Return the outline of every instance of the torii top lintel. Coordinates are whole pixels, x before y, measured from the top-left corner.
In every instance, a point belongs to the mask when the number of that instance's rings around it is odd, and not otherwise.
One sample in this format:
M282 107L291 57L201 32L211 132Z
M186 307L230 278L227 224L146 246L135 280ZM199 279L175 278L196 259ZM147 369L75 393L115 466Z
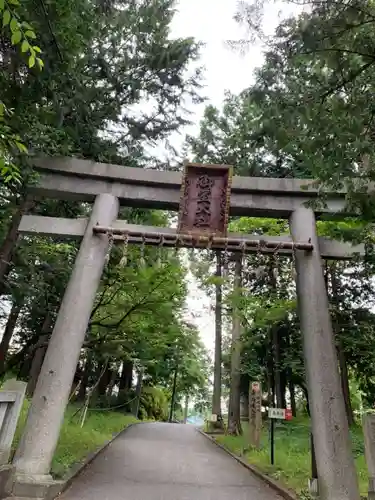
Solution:
M110 193L118 197L122 205L141 208L151 208L178 211L179 209L183 177L181 172L160 171L149 169L134 168L117 165L100 163L72 158L49 158L36 158L33 163L40 175L37 184L30 187L30 191L37 196L86 201L93 201L96 195L103 193ZM319 191L314 181L301 179L248 177L233 176L231 184L230 215L239 216L252 216L282 218L288 218L293 211L300 206L318 199ZM326 193L324 203L315 208L316 214L324 213L337 214L345 209L345 191Z

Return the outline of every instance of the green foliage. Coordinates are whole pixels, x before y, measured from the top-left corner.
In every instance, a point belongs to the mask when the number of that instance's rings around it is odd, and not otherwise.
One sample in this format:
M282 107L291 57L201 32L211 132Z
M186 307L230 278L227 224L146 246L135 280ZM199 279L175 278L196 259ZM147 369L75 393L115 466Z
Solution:
M289 233L288 222L282 219L273 219L263 218L261 219L257 218L241 217L237 219L230 222L230 232L237 232L246 234L267 235L271 236L276 235L276 236Z
M132 416L119 413L109 412L90 412L82 429L80 422L70 420L73 413L74 407L67 410L64 422L55 454L52 468L52 472L55 477L62 477L73 464L81 462L93 451L97 449L111 439L113 435L124 429L129 425L138 421Z
M368 195L367 181L373 179L373 112L370 104L373 91L373 77L374 67L373 50L374 4L369 2L341 4L328 0L319 3L307 2L309 10L284 21L279 26L274 37L268 40L265 62L256 74L256 83L242 94L242 98L247 107L256 105L259 110L259 139L267 154L279 159L285 174L293 176L313 176L321 182L322 191L339 189L345 181L349 190L348 205L368 220L373 217L373 200ZM260 30L263 2L242 2L237 18L258 34Z
M1 58L8 63L0 77L2 91L0 111L0 172L7 185L2 186L0 204L0 235L4 244L8 243L8 219L18 212L23 192L22 183L30 173L28 150L50 155L67 155L139 167L159 165L148 151L188 121L182 106L186 98L199 101L200 69L188 78L186 68L199 57L199 45L192 39L171 39L170 26L174 8L172 0L101 2L53 0L45 13L38 11L31 0L0 0L4 29ZM265 63L258 69L254 83L238 95L227 94L222 110L207 106L198 136L187 141L195 161L234 164L236 174L279 177L319 178L321 196L317 203L324 203L326 191L337 191L346 179L349 187L348 207L359 216L338 222L332 218L319 219L318 234L373 246L374 201L365 188L368 180L374 180L373 135L373 31L374 5L366 1L363 9L351 4L340 7L329 0L312 4L310 11L280 24L275 37L268 41ZM112 388L119 385L119 373L126 364L142 375L144 387L140 407L141 417L166 419L174 374L177 370L177 404L185 395L196 398L196 406L201 412L210 405L210 364L195 327L184 321L187 271L171 250L129 248L125 256L120 246L112 251L96 300L76 377L84 385L83 397L94 387L101 401L113 400ZM241 363L241 392L247 392L249 380L260 379L265 387L278 375L284 395L287 383L296 386L297 404L306 388L292 261L277 254L245 256L241 289L234 289L233 262L225 266L223 278L214 275L214 252L204 250L199 257L192 251L193 271L211 297L219 287L223 293L224 330L229 332L233 310L239 311L243 325ZM7 367L25 378L48 312L54 320L77 252L76 242L24 237L12 251L13 264L4 281L7 301L20 302L23 307L16 336L7 356ZM355 408L375 398L375 354L373 258L370 251L365 262L327 263L325 269L338 350L343 349ZM305 423L277 429L283 470L270 472L290 478L291 484L304 489L308 462L308 427ZM289 233L286 221L243 217L230 221L230 231L278 236ZM87 205L52 200L36 204L35 213L67 217L87 216ZM121 217L137 224L169 225L168 214L142 210L121 209ZM230 352L228 338L224 335L224 380L227 384ZM242 17L259 31L258 16ZM264 450L250 456L264 465L266 455ZM362 453L362 440L354 437L355 453ZM37 71L39 55L43 49L44 72ZM117 399L133 395L133 388L128 387ZM236 438L228 438L234 446L245 445ZM277 374L274 365L276 350L279 355ZM100 374L106 375L96 388ZM334 291L333 276L339 283ZM293 428L293 441L288 431Z
M27 64L30 69L34 67L36 63L41 70L44 65L43 60L37 55L41 53L41 49L33 41L36 37L35 32L30 24L20 19L17 9L20 5L19 0L0 0L0 19L2 19L2 32L8 31L7 35L10 39L12 45L20 45L22 53L28 56L28 60ZM11 159L14 154L27 154L28 151L21 138L17 132L8 125L6 118L12 115L11 111L0 98L0 178L7 184L11 183L20 184L22 178L21 173L19 168Z
M147 387L147 386L143 388L140 403L140 415L139 415L142 420L146 419L150 419L160 421L167 421L168 417L169 405L169 398L164 388L156 387Z
M24 134L29 144L40 153L73 155L134 165L149 161L144 155L144 144L167 138L169 133L186 121L179 104L187 95L199 99L196 93L199 77L199 70L189 78L184 79L185 69L191 60L197 58L199 46L191 39L173 40L169 38L169 27L173 13L172 2L165 0L136 2L129 0L109 4L105 10L100 2L69 2L56 0L48 5L47 12L38 12L30 0L23 0L22 5L29 22L34 26L44 55L45 67L41 74L30 73L27 80L18 82L16 87L5 92L10 82L5 73L2 83L7 100L5 104L9 107L17 107L17 124ZM10 57L13 65L17 68L22 66L23 62L19 55L11 53ZM144 100L149 101L148 111L137 112L138 104Z
M60 437L54 457L51 474L56 478L61 479L70 469L74 465L84 461L90 453L95 451L111 439L113 435L124 429L129 425L138 421L133 416L120 413L110 412L89 412L83 427L77 417L72 417L76 412L75 406L69 406L65 415ZM13 448L15 449L20 439L30 403L26 401L21 413L13 444Z
M23 307L5 361L5 369L28 381L32 361L40 340L50 335L78 248L76 241L24 236L14 243L10 221L21 215L25 183L33 181L32 154L71 156L137 167L158 165L158 160L149 153L159 141L168 141L169 134L188 122L183 104L187 98L199 102L201 70L185 71L199 56L199 45L191 38L173 39L169 33L175 5L171 0L103 2L54 0L36 6L32 0L5 0L1 6L6 22L1 34L1 58L4 62L0 78L2 105L0 119L0 157L4 158L0 170L7 183L0 186L0 250L8 249L7 262L0 261L5 273L0 275L2 316L5 320L9 306L16 303ZM85 399L90 395L91 405L114 406L123 365L143 374L145 406L140 405L141 411L155 418L165 418L165 397L171 393L172 375L178 357L180 369L177 391L177 399L185 392L195 393L207 385L207 356L198 338L198 332L183 320L187 293L186 270L172 250L168 250L129 248L125 259L122 248L118 246L112 250L95 303L75 379L80 384L75 397ZM71 218L88 216L90 207L83 203L44 200L36 202L32 210L34 214ZM135 224L169 226L169 214L147 210L121 209L121 217ZM128 379L117 399L126 402L134 391ZM44 61L43 72L38 69L40 57ZM163 264L157 265L160 256Z
M282 482L288 487L294 490L299 494L301 499L307 498L307 485L311 472L310 441L310 422L305 419L295 419L290 422L276 424L275 435L275 466L270 466L269 434L266 422L264 423L261 441L261 449L258 451L249 447L248 440L248 427L246 423L243 424L245 428L243 436L216 436L217 440L234 453L245 458L250 463L256 466L264 473ZM360 482L360 490L363 495L367 495L367 470L363 453L363 436L361 427L353 427L352 432L353 450L355 455L357 470Z
M21 52L28 56L28 64L29 68L33 68L37 62L40 69L42 69L44 64L42 59L36 55L41 53L41 49L32 41L36 39L36 35L31 25L27 21L22 21L18 12L18 8L21 6L19 0L0 0L0 15L2 18L2 27L4 31L8 27L8 36L10 36L11 44L14 45L21 45Z
M365 243L368 251L365 262L358 258L349 263L338 263L336 270L340 289L337 298L330 284L331 263L327 263L328 291L330 299L338 348L344 349L346 363L366 402L370 402L374 395L373 386L374 374L372 313L374 293L371 277L373 270L373 227L374 209L373 198L367 191L367 182L373 179L373 112L370 104L373 92L373 38L374 7L372 3L340 5L329 0L318 3L310 2L308 11L280 23L274 37L264 37L261 27L262 2L241 2L237 19L266 43L265 63L256 71L254 83L237 95L227 94L222 109L207 106L197 137L187 137L194 161L234 164L236 174L247 175L281 177L317 178L320 194L317 206L325 203L327 193L335 193L346 181L348 189L347 204L349 212L359 215L337 222L337 216L318 220L318 233L323 236L356 243ZM268 388L273 364L276 338L280 350L281 384L288 380L305 390L301 337L295 302L295 283L291 263L286 258L255 255L245 258L241 294L231 292L233 284L232 265L229 265L229 278L214 278L213 253L206 253L194 262L194 271L205 290L215 291L213 285L220 286L224 294L225 325L229 331L233 305L239 306L243 318L242 393L246 392L250 378L259 377ZM289 233L287 222L254 218L241 218L231 221L230 231L276 235ZM229 371L228 352L224 355L225 367Z
M169 133L186 122L187 115L180 104L187 96L199 102L198 93L201 69L186 74L186 69L190 62L198 58L199 46L192 38L170 39L169 28L173 14L173 2L166 0L136 2L132 0L124 0L103 6L101 2L69 2L58 0L37 6L30 0L11 3L7 0L1 10L6 22L1 34L3 41L1 52L2 60L6 62L0 75L1 101L6 109L15 111L6 124L9 129L1 129L0 138L6 138L11 134L22 138L22 142L28 150L40 154L71 155L116 163L138 166L156 162L146 152L145 145L152 146L160 139L167 140ZM16 165L20 176L25 179L30 168L24 158L10 148L7 139L5 151L0 151L7 167L6 174ZM17 44L18 52L8 41L11 36ZM25 56L30 71L23 77L25 65ZM35 67L44 68L43 72L35 71ZM146 101L148 106L138 106Z
M19 186L21 184L22 178L20 170L16 164L11 161L11 153L16 152L19 154L27 154L27 149L24 145L19 135L15 133L7 123L7 117L11 116L11 111L6 107L2 101L0 101L0 177L5 184L15 184Z
M206 386L199 389L195 395L194 402L194 409L191 413L192 415L196 414L200 416L205 415L211 412L212 408L212 391Z

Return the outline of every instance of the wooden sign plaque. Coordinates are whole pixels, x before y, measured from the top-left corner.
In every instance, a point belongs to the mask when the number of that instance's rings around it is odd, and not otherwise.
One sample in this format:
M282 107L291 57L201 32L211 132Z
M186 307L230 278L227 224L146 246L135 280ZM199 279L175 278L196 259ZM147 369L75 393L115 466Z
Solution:
M192 164L190 163L185 165L185 169L182 182L178 229L179 234L189 234L193 236L203 236L208 237L213 236L222 237L226 237L230 204L230 198L232 174L232 167L221 165L210 165Z

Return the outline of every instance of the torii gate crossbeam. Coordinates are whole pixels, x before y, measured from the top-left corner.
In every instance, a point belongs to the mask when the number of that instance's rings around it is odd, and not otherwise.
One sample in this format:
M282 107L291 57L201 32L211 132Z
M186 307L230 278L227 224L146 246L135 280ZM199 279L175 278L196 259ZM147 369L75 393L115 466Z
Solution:
M36 484L48 486L51 482L49 472L80 352L109 245L108 231L117 224L119 203L134 206L178 210L181 194L181 174L128 168L72 159L44 159L35 162L41 175L38 183L29 189L36 196L95 201L89 221L73 223L77 237L83 236L78 256L64 296L38 381L24 432L14 460L16 475L25 491L26 484L35 489ZM294 249L297 274L297 295L302 329L307 377L321 500L359 500L358 484L352 453L330 316L321 261L322 241L317 238L315 213L338 213L345 208L345 192L328 193L325 207L314 209L305 205L318 199L319 191L315 188L308 189L312 181L289 179L269 179L233 177L230 215L280 217L289 218L292 242L310 245L308 249ZM20 229L30 234L32 219L23 217ZM107 230L107 234L96 233L97 225Z

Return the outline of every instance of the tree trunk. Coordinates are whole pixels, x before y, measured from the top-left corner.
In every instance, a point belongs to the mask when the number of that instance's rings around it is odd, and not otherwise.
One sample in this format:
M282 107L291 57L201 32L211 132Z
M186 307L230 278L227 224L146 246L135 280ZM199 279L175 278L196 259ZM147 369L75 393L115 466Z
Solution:
M309 417L311 416L310 414L309 397L307 387L303 386L301 386L301 388L304 394L306 401L306 410Z
M350 394L349 379L347 364L344 349L340 339L338 342L338 357L339 361L340 373L341 384L343 392L345 404L349 427L354 424L354 417Z
M119 386L119 392L126 391L130 390L132 386L133 372L133 362L131 361L124 361L123 363L120 381Z
M119 364L116 364L114 370L113 368L111 378L107 391L107 396L109 400L112 397L113 391L117 381L118 377Z
M272 326L272 337L274 360L274 372L275 386L276 404L278 408L282 408L283 400L280 364L280 346L279 329L278 325Z
M19 365L23 366L24 362L28 358L29 354L30 347L36 343L38 339L38 335L34 335L29 339L28 339L21 349L16 353L10 357L6 365L6 369L10 371L14 370L18 368L19 372L23 369L16 366ZM5 373L0 373L0 376L4 374ZM29 371L25 374L28 375Z
M0 248L0 295L3 295L5 287L5 278L10 267L12 257L18 237L18 227L22 217L26 213L31 209L35 202L27 196L21 200L17 209L11 220L11 222L6 236Z
M336 339L337 353L340 371L340 378L344 399L346 412L349 426L354 425L354 416L351 402L349 382L349 377L347 363L343 344L340 335L341 333L339 324L336 319L333 323ZM332 266L330 274L331 278L332 294L335 305L338 313L339 299L339 286L334 266Z
M32 358L30 354L31 353L26 353L26 356L23 360L19 368L18 374L17 377L21 380L25 381L28 380L32 362Z
M135 417L138 418L139 412L140 402L142 390L143 374L143 370L141 367L138 372L137 382L136 389L135 398L133 406L133 410L132 412Z
M185 424L187 423L188 413L189 396L186 393L185 398L184 412L183 423Z
M293 417L296 417L297 415L297 410L295 392L295 387L293 382L290 378L289 383L289 388L291 403L291 408Z
M311 478L314 479L318 479L317 467L316 462L315 449L314 445L314 441L312 431L310 434L310 440L311 460Z
M40 336L40 341L41 345L37 345L33 358L29 374L29 380L27 386L27 394L30 398L33 396L39 375L44 359L47 348L45 344L47 344L49 339L49 334Z
M79 401L85 401L86 396L90 378L92 367L92 357L90 352L88 352L86 360L79 389L77 397L78 402Z
M0 373L4 373L5 369L5 362L9 347L17 322L22 306L22 305L15 301L13 302L11 310L4 330L2 339L0 345Z
M53 324L53 320L50 314L47 313L42 326L41 331L41 335L37 343L34 354L30 369L28 382L27 389L27 395L32 398L44 359L52 329Z
M297 416L296 398L295 393L295 386L293 378L293 372L289 365L286 369L286 378L289 391L290 395L291 404L291 408L293 417ZM285 334L284 339L286 356L290 355L291 342L290 333L290 329L288 329Z
M71 401L76 393L80 382L80 380L76 378L73 381L71 388L70 394L69 397L69 401Z
M281 360L280 337L279 325L277 324L272 326L272 333L271 331L272 342L273 362L274 364L273 368L275 393L276 397L276 406L280 408L282 407L282 401L283 397L282 393L281 374ZM277 272L277 267L275 261L270 260L270 264L269 273L272 290L272 292L276 297L277 291L277 279L274 273L275 269Z
M97 365L93 372L93 379L88 391L87 396L92 405L96 407L99 397L104 395L108 385L108 361L101 361L97 360Z
M241 415L242 420L245 421L249 421L249 403L250 405L249 397L249 393L248 391L244 393L243 392L242 396Z
M169 417L168 421L171 422L173 421L174 410L176 393L177 380L179 363L179 359L177 357L174 373L172 391L170 409Z
M232 347L231 358L231 372L230 395L228 421L228 434L235 435L242 434L242 430L240 416L240 379L241 375L240 370L241 366L241 326L240 311L238 305L233 307ZM240 258L237 258L235 268L235 275L234 288L236 289L239 294L242 283L241 275L242 273L242 263Z
M222 426L221 411L221 383L222 369L221 365L222 361L222 285L220 281L215 284L215 344L214 367L214 381L212 407L212 413L217 415L217 425ZM216 276L218 280L222 277L222 265L221 252L216 252Z
M99 374L101 374L101 376L97 386L97 395L101 397L105 396L111 379L112 373L110 367L107 365L103 373L102 371L103 367L101 367Z
M286 408L287 406L286 399L287 379L285 370L283 370L280 372L281 388L281 406L282 408Z
M268 407L273 407L275 402L274 391L274 369L272 349L273 344L272 339L272 330L271 333L271 338L269 343L270 345L269 353L267 359L267 387L268 393L267 397L268 403Z

